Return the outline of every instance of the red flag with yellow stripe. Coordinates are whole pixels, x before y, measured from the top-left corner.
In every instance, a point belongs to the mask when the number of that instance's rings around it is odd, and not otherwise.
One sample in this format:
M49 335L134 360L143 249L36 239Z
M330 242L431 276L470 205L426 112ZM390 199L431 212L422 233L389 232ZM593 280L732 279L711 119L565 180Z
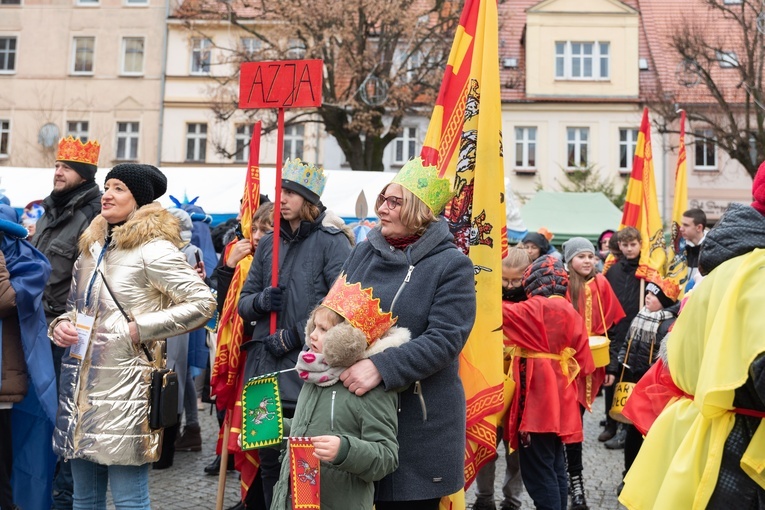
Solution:
M215 396L217 409L226 411L225 423L232 427L227 448L235 457L236 468L240 471L242 493L245 494L256 475L259 464L257 453L251 452L242 452L237 443L237 438L241 430L242 415L241 402L243 360L241 356L240 349L244 334L243 322L238 313L238 299L252 262L252 256L248 255L237 263L225 300L219 323L216 352L211 377L211 395ZM248 240L251 236L252 217L259 206L260 192L260 178L259 159L261 128L261 122L253 125L253 130L243 196L240 211L240 223L243 236ZM231 248L239 239L235 239L225 248L223 256L225 260ZM219 441L218 449L223 447Z
M498 17L496 0L466 0L437 101L432 115L421 154L426 165L436 165L440 174L453 180L458 194L447 207L445 213L457 245L473 261L476 278L477 312L475 324L467 343L460 356L460 374L467 399L467 421L465 461L465 488L471 484L480 468L496 455L497 414L503 410L503 391L501 285L501 261L507 250L504 197L504 179L501 134L501 106L498 58ZM464 496L459 495L442 500L443 508L464 508Z
M649 281L663 275L666 258L666 246L656 190L651 140L650 125L647 108L645 108L643 114L633 161L633 167L628 186L620 229L629 226L635 227L640 233L642 238L640 260L636 273L637 277Z
M688 204L687 181L687 155L685 143L685 129L686 113L682 110L680 122L680 133L677 163L675 177L675 188L671 227L670 228L670 244L667 251L667 257L666 278L673 280L678 287L679 291L678 299L682 298L689 276L687 259L680 246L682 238L680 231L683 213L687 210Z

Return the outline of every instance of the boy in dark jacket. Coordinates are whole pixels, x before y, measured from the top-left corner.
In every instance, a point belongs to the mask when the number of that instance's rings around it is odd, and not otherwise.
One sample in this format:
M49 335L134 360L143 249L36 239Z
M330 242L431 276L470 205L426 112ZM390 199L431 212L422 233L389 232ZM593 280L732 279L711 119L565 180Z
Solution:
M639 264L642 240L640 232L635 227L626 227L615 234L622 256L606 271L605 276L612 288L625 314L624 318L613 326L610 348L610 362L606 369L605 389L606 427L597 439L602 442L608 442L607 447L616 448L623 448L624 432L620 432L620 436L616 437L618 423L608 416L612 402L614 391L614 381L619 372L620 366L617 361L618 354L627 337L627 331L630 324L642 306L640 298L640 280L635 274Z
M622 345L618 358L618 362L622 367L624 381L637 383L655 362L658 358L662 341L669 331L676 320L676 311L674 306L680 290L675 283L657 277L653 282L649 282L646 286L645 305L631 322L627 342ZM638 454L643 441L642 435L632 424L625 424L626 435L624 451L625 473L629 470Z

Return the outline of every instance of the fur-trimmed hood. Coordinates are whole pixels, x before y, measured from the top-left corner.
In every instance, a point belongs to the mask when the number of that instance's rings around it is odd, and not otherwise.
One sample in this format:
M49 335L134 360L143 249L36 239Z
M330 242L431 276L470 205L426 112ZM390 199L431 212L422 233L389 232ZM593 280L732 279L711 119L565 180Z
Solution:
M349 240L353 247L356 243L355 236L351 228L335 213L327 209L324 212L324 216L322 219L322 225L326 227L334 227L341 231Z
M125 223L112 229L111 248L129 250L140 246L155 239L163 239L169 241L180 249L185 243L181 240L179 220L157 202L153 202L137 209ZM100 213L94 219L82 235L79 242L80 251L86 256L90 253L89 248L96 242L102 243L106 238L109 225Z

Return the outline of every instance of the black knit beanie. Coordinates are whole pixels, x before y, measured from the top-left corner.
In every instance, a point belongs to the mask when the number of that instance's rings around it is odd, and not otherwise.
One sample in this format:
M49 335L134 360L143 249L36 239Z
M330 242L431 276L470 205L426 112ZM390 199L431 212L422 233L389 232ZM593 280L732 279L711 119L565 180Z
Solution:
M131 192L138 206L139 207L151 203L165 193L167 189L167 180L164 174L158 169L152 165L144 164L125 163L117 165L106 175L105 182L112 178L122 181L128 188Z
M644 289L655 296L661 304L663 308L666 308L673 305L676 301L668 297L663 291L659 285L653 282L649 282Z
M524 243L531 243L537 246L540 250L540 256L545 254L549 251L550 247L549 241L541 234L535 232L531 232L524 237L522 241Z
M76 161L60 160L61 161L74 170L81 177L86 181L90 182L94 181L97 169L95 165L90 164Z

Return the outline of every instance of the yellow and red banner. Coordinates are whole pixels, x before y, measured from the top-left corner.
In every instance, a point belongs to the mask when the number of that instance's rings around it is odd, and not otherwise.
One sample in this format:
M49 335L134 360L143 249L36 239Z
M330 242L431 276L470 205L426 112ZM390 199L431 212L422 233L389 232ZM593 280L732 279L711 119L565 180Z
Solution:
M218 330L216 354L211 376L211 394L216 397L217 410L231 410L237 398L237 376L240 365L240 346L244 335L243 322L237 311L239 296L252 262L252 256L248 255L238 262L226 296ZM241 231L246 239L250 239L252 218L259 205L260 190L259 150L260 146L261 122L254 124L250 148L249 160L240 212ZM224 260L231 248L239 239L234 239L224 250Z
M675 188L672 218L670 229L670 244L667 251L667 257L666 278L674 281L679 289L678 299L682 299L689 275L687 259L681 248L682 237L679 232L683 213L687 210L688 204L687 181L687 155L685 141L685 134L686 112L681 111L678 157L675 175Z
M640 259L638 268L636 272L637 277L649 281L663 274L666 258L666 246L656 190L648 109L644 108L643 115L633 162L633 166L628 186L621 224L619 230L627 226L635 227L640 233L642 238Z
M320 460L313 455L314 447L310 438L302 437L289 437L290 478L293 509L320 510Z
M241 431L242 415L241 399L243 383L242 378L243 361L240 350L244 334L243 322L238 313L238 304L239 296L252 262L252 256L248 255L237 263L225 300L218 328L216 353L211 376L211 395L215 396L217 409L226 411L225 423L231 428L228 445L221 445L222 433L219 438L219 450L224 447L235 454L236 469L241 472L241 487L244 495L256 476L259 465L258 455L254 452L241 452L236 440ZM241 231L246 239L250 239L252 218L259 205L260 193L260 177L259 160L261 129L261 123L257 122L253 127L248 164L240 213ZM224 261L232 247L239 239L234 239L225 249L223 255Z
M478 308L474 328L460 356L460 373L467 399L467 421L465 461L465 488L471 484L480 468L495 456L498 414L503 410L503 375L501 289L501 260L507 251L501 123L501 106L498 58L498 17L496 0L466 0L435 108L432 115L421 154L426 165L436 165L440 175L453 180L457 194L444 211L458 246L474 263ZM444 508L465 507L460 495L441 501Z

